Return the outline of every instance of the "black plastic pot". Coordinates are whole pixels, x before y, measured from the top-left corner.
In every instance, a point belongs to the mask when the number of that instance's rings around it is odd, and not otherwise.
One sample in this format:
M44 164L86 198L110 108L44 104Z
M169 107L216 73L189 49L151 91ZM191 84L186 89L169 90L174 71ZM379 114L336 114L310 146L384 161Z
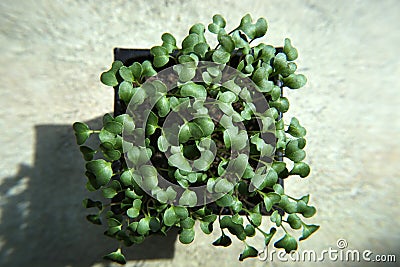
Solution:
M152 62L153 58L151 54L149 49L134 49L118 48L114 48L114 60L118 60L122 62L125 66L129 66L135 62L141 63L146 60L148 60ZM127 108L125 104L119 97L118 86L114 87L114 117L125 113ZM249 197L247 201L250 203L260 203L261 199L258 195L256 197L250 198ZM207 205L212 207L216 213L219 213L221 208L214 203L212 203ZM281 152L277 152L277 157L279 161L283 161L283 156ZM115 162L113 168L118 169L123 165L119 162ZM276 53L283 52L283 47L276 47ZM262 209L262 215L270 215L271 213L266 211L265 209ZM284 184L283 179L279 177L278 182L282 187ZM237 61L239 64L239 55L233 57L232 61ZM222 214L230 214L229 209L224 209ZM163 69L169 67L173 65L173 63L170 63L163 67ZM111 202L116 202L121 200L118 196ZM276 81L274 83L282 88L282 86ZM282 116L282 112L279 115L280 119ZM279 210L282 212L279 212L283 214L283 210ZM158 71L159 69L155 69Z

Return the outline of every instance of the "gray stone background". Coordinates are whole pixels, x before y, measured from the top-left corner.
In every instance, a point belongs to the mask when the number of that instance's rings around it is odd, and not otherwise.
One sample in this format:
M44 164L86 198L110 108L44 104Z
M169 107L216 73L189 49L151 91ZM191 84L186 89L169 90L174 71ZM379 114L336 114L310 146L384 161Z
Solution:
M314 249L319 252L330 247L336 248L337 239L346 238L350 249L369 249L376 253L396 254L399 262L400 235L399 190L400 179L399 108L399 89L400 60L396 53L400 40L400 1L210 1L55 1L45 0L29 1L1 0L0 5L0 130L1 157L0 180L0 266L110 266L100 258L115 248L116 242L102 235L103 229L88 224L83 217L88 213L81 206L81 201L85 196L84 164L78 151L70 125L75 121L85 121L96 127L102 114L112 111L113 91L99 82L99 74L111 64L113 47L147 48L159 43L162 32L171 32L181 41L192 24L200 22L208 25L213 14L220 13L227 18L229 28L235 27L245 13L250 12L254 18L265 17L269 23L268 37L264 41L276 46L282 45L285 37L290 37L301 55L298 60L299 70L308 77L309 83L301 90L288 92L292 107L286 117L297 116L308 130L307 160L312 165L312 175L306 179L292 178L286 184L287 190L296 197L311 192L311 201L318 209L317 215L308 221L320 224L322 228L311 238L301 243L301 249ZM182 245L172 237L162 239L152 238L145 245L128 250L129 266L266 266L256 259L239 263L236 258L244 246L236 240L230 248L214 248L210 243L219 236L218 230L209 237L198 231L195 242L189 245ZM358 266L362 264L327 261L323 265ZM269 266L280 266L287 263L274 262ZM297 266L308 266L312 263L296 263Z

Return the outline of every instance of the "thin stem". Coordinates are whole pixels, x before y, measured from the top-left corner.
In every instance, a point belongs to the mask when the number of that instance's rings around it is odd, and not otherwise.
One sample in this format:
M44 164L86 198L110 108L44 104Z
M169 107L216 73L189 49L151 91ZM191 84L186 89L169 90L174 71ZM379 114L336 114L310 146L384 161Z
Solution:
M281 224L280 228L281 226L282 228L285 232L286 233L288 233L284 226Z
M221 217L223 209L224 208L221 208L218 216L219 224L222 234L223 235L225 235L224 231L220 225L221 225Z
M270 164L272 163L268 163L259 159L252 156L250 156L250 158L264 164L266 166L272 165Z
M287 196L287 197L293 200L297 201L299 200L288 195Z
M259 231L264 235L267 235L267 233L260 229L259 226L255 225L251 219L249 217L247 213L246 215L245 215L247 219L250 223L252 225Z

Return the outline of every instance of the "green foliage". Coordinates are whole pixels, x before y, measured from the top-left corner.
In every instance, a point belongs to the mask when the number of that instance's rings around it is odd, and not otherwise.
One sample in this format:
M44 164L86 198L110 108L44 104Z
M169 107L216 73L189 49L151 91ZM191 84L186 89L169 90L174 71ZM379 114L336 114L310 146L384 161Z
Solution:
M247 13L241 20L238 26L230 31L226 31L227 21L220 15L214 15L207 27L200 23L191 26L180 47L172 33L164 33L161 37L162 44L150 48L151 58L142 62L134 62L129 66L119 61L112 62L111 68L100 75L101 82L116 89L119 97L126 105L143 103L147 98L157 95L157 100L152 110L146 110L148 117L145 125L140 125L135 117L127 113L114 117L107 113L103 118L103 126L94 131L85 123L79 122L73 123L73 131L86 164L87 190L92 191L100 190L104 200L84 199L83 206L98 212L85 217L92 223L99 225L106 221L106 235L116 239L126 246L141 243L152 234L167 234L168 230L174 227L179 229L179 241L184 244L192 243L196 235L194 225L198 222L203 233L210 234L218 227L222 234L212 245L226 247L231 245L233 236L244 242L244 248L239 257L239 261L259 255L257 249L246 242L260 232L264 238L264 245L268 246L273 242L274 246L289 252L297 249L298 241L309 238L320 226L303 222L301 218L311 218L317 209L309 204L309 194L297 199L287 195L278 180L292 176L308 177L311 168L305 161L306 130L294 116L289 123L281 116L290 109L289 99L281 95L284 88L299 89L308 81L303 74L296 73L298 52L289 38L284 40L283 49L278 49L261 41L256 46L252 45L252 41L265 36L268 29L267 21L263 18L255 20ZM191 80L197 75L196 68L201 60L231 66L253 81L257 92L268 101L269 107L261 111L255 108L253 92L242 86L240 79L223 80L223 67L209 67L199 76L202 82ZM174 135L162 122L173 112L177 112L184 106L194 112L196 117L177 126ZM175 63L173 69L177 75L177 88L168 92L165 84L156 81L148 83L158 72ZM198 206L202 200L191 187L205 186L208 192L219 196L215 203ZM207 114L206 99L216 99L222 112L219 121L215 121ZM119 248L103 258L122 264L127 261ZM135 146L123 136L142 132L144 139L143 146ZM171 185L164 189L158 180L159 176L166 177L170 182L180 186L182 190L176 190ZM217 42L216 47L211 47L205 36L206 29L212 33ZM298 240L286 232L285 225L302 232ZM262 221L268 216L273 225L269 230L262 230ZM275 134L277 144L271 146L264 134ZM98 141L98 147L90 147L86 144L89 138ZM280 228L285 234L277 240L275 235ZM281 161L278 155L290 160L293 164ZM160 159L160 153L169 157ZM248 154L242 151L249 146ZM132 163L134 167L130 169L128 162ZM246 129L239 128L242 123Z
M118 250L109 254L104 256L104 259L110 260L116 262L120 264L125 264L126 262L126 260L124 256L121 252L121 249L118 249Z
M290 234L286 233L281 239L274 243L274 246L277 248L281 248L285 249L286 253L290 253L293 250L297 250L298 245L296 239L292 236Z

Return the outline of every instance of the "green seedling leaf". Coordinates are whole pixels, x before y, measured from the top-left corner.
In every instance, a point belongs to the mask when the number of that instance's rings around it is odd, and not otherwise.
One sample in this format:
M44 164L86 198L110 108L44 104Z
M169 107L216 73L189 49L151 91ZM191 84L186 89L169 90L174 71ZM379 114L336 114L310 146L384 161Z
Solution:
M114 61L112 64L111 69L107 71L102 73L100 79L103 84L110 86L114 86L118 85L118 80L117 82L116 74L118 71L123 65L124 64L120 61Z
M273 186L273 190L276 191L274 192L280 195L283 195L284 194L284 190L282 186L280 184L276 184Z
M185 54L187 54L194 51L193 50L194 46L200 42L202 40L199 40L199 35L195 33L190 33L182 42L182 48Z
M267 31L268 27L267 21L263 18L259 18L255 24L256 31L255 34L255 38L259 38L265 35Z
M268 27L266 20L263 18L259 18L255 24L252 23L252 19L250 15L248 14L242 18L239 28L241 30L251 39L255 39L264 36L267 31Z
M187 229L192 229L194 227L195 221L195 220L190 217L188 217L185 219L180 221L180 224L182 228Z
M279 210L275 210L271 215L270 220L275 223L278 228L281 224L282 220L281 216L278 211Z
M157 187L158 183L157 171L155 167L150 165L144 165L139 168L139 171L143 179L143 185L147 190L151 190Z
M242 35L239 30L235 30L232 34L232 39L235 45L235 47L239 49L242 48L250 49L249 43L248 42L246 36ZM242 69L236 68L240 71Z
M84 199L82 203L85 208L91 208L95 207L99 209L100 210L102 210L103 206L101 201L94 201L88 198L87 198L85 199Z
M298 175L302 178L304 178L308 176L310 172L310 168L309 165L303 162L295 162L293 167L291 171L290 170L290 175Z
M305 142L303 138L299 138L301 139L291 140L289 141L286 146L285 152L285 156L291 160L295 162L299 162L303 160L307 154L301 149L304 148Z
M102 189L102 193L104 198L108 198L110 199L114 197L116 194L117 196L117 192L114 188L110 187L107 187Z
M204 38L205 26L201 23L196 23L198 24L194 24L189 30L190 35L192 33L193 33L197 34L199 37L199 41L205 43L206 41L205 36Z
M115 118L115 121L122 124L123 125L123 129L124 131L129 133L133 131L135 129L135 125L132 117L127 114L123 114L118 116Z
M111 114L107 113L103 116L102 120L103 124L104 125L109 122L112 121L114 121L114 118Z
M261 216L260 211L256 212L250 213L250 218L254 225L259 226L261 225L262 219L262 214ZM258 204L257 206L259 206Z
M154 134L154 133L158 127L158 117L151 111L150 110L149 116L147 122L146 129L146 133L147 135L151 135Z
M272 167L278 174L285 170L286 166L286 163L281 161L275 161L272 163Z
M132 83L124 81L119 85L118 95L119 94L120 99L124 101L126 103L124 104L129 104L129 103L131 99L135 93L137 89L134 89L132 85Z
M287 131L288 133L294 137L304 137L306 134L306 130L305 128L301 126L297 118L293 117L291 120L289 127Z
M176 44L176 40L174 36L169 33L164 33L161 38L163 42L162 46L165 47L168 53L171 53L177 48Z
M275 47L274 47L270 45L264 45L261 51L261 55L259 55L259 58L263 60L265 62L270 63L271 59L273 59L275 57L276 51Z
M215 63L224 64L228 63L230 59L230 53L225 51L226 50L220 49L218 49L214 51L212 55L212 59Z
M213 223L212 223L201 221L200 223L200 227L203 232L203 233L207 234L211 234L213 230Z
M207 96L207 92L203 85L196 84L192 82L189 82L181 87L180 92L183 97L192 97L196 99L205 99Z
M87 214L86 219L90 222L97 225L101 225L102 223L99 215L95 214L97 215L95 215L91 214L93 215L88 215Z
M125 66L122 66L119 70L119 72L120 76L125 80L123 81L132 82L135 80L134 77L133 73L132 73L131 69Z
M273 86L273 87L270 93L271 95L272 101L275 101L280 98L282 94L281 89L281 88L277 86Z
M266 187L271 187L277 183L278 179L278 175L274 169L272 167L268 172L267 174L255 174L252 178L251 180L253 185L258 189L261 190Z
M138 224L137 229L138 234L142 235L146 235L151 230L150 227L150 217L145 217L141 219L140 220Z
M133 78L135 81L139 81L141 78L141 77L143 70L141 64L137 62L135 62L130 66L129 67L129 68L132 74L133 74Z
M277 248L284 248L287 254L294 250L297 250L297 242L295 238L290 235L291 234L286 233L283 238L282 238L273 244Z
M192 170L191 166L186 158L180 153L175 153L177 154L173 154L168 158L168 162L170 166L173 166L178 168L179 169L190 172Z
M134 147L128 151L127 156L128 160L136 167L140 166L148 162L150 159L152 155L152 153L151 149L147 148L140 147Z
M179 200L179 204L185 206L193 207L194 206L197 204L197 196L195 192L194 191L186 190L184 192Z
M171 206L171 207L165 210L163 217L163 221L166 226L171 226L173 225L179 220L177 215L176 214L173 206Z
M234 202L234 200L232 196L228 194L225 194L225 195L216 201L216 204L220 207L227 207L231 206Z
M77 144L80 145L81 145L86 142L92 132L87 124L80 122L75 122L73 125L74 132L76 137Z
M197 125L200 129L202 133L201 137L206 137L211 135L214 131L214 128L215 126L211 118L207 117L201 117L193 120L193 123Z
M127 210L127 213L128 217L132 218L136 218L140 214L142 202L140 199L135 199L132 204L132 207Z
M231 206L231 207L234 212L238 213L242 210L243 206L242 202L236 198L234 198L234 201L232 205Z
M105 130L115 135L120 134L122 133L122 129L123 127L121 123L115 121L111 121L107 123L106 124L104 127Z
M245 232L248 237L252 237L255 236L256 233L255 230L254 226L250 224L248 224L247 226L246 224L245 231Z
M227 247L231 245L232 243L232 242L229 236L223 234L223 235L216 240L212 243L215 246L220 246Z
M302 214L305 218L309 218L313 216L316 212L316 208L314 206L310 206L306 204L303 200L299 200L297 203L297 212Z
M101 144L100 143L100 148L102 151L102 152L106 159L110 160L112 161L117 160L121 157L121 153L120 151L115 149L113 144L109 142L105 142Z
M114 86L118 85L118 81L116 77L116 73L115 73L111 71L106 71L101 74L100 79L102 83L108 86Z
M155 233L159 231L161 228L161 224L159 219L155 217L150 217L149 224L150 230Z
M189 213L186 207L178 206L174 206L174 210L177 217L178 215L178 218L182 220L187 218L189 215Z
M276 228L272 227L270 230L270 232L266 234L264 234L264 242L265 246L268 246L272 238L276 232Z
M284 46L283 51L286 55L288 60L291 61L296 60L298 56L298 52L297 49L292 46L291 41L289 38L285 38Z
M166 137L162 135L160 136L159 137L157 143L158 147L161 152L165 152L167 151L169 146L170 146L166 138L164 138Z
M270 193L265 194L263 199L264 201L265 207L268 212L272 209L273 205L279 203L281 199L281 196L279 194L272 192L268 192Z
M233 92L229 91L221 93L220 93L218 97L218 100L223 102L226 103L231 103L236 102L238 98L237 97Z
M240 254L239 259L239 261L242 261L247 258L252 257L257 257L258 255L258 250L253 247L246 244L244 251Z
M218 40L220 44L224 51L231 53L235 48L235 44L231 36L227 35L220 35L219 33L218 38Z
M119 249L116 251L106 255L103 258L107 260L108 260L121 264L126 264L126 260L124 256L121 252L121 249Z
M282 194L281 199L279 203L279 206L283 209L289 214L294 213L297 211L297 204L295 202L291 202L288 197L289 196L283 195Z
M308 204L310 195L308 193L307 195L303 196L298 200L300 200L304 201L304 203Z
M209 45L206 43L199 43L195 45L193 49L196 54L202 58L205 58L206 54L209 50Z
M300 218L295 214L289 214L287 218L287 222L288 222L292 229L300 229L302 225L302 222Z
M209 24L208 26L208 30L213 33L216 34L218 34L222 28L223 29L226 25L226 22L224 18L221 15L217 14L213 16L213 23Z
M311 225L303 224L303 228L302 235L299 239L299 241L305 240L306 239L312 234L318 230L320 226L316 225Z
M257 149L260 153L260 155L261 157L274 155L273 154L274 152L274 147L270 144L265 143L264 139L263 139L259 137L259 133L256 133L258 134L252 136L250 140L252 144L255 144ZM268 126L269 125L265 125L266 127L264 128L268 128Z
M288 72L286 71L289 69L286 55L283 53L278 53L274 58L273 63L273 67L275 71L275 72L280 73Z
M287 77L282 78L282 79L284 86L286 86L292 89L298 89L302 87L306 84L307 80L307 78L302 74L291 74Z
M221 178L217 179L214 189L216 193L226 193L232 190L234 186L234 185L227 180L227 179L226 179Z
M99 159L98 160L94 160L90 161L86 164L86 168L88 172L94 175L95 177L96 186L103 186L107 184L110 180L113 174L113 172L111 166L111 162L106 162L105 160Z
M187 64L187 63L183 65L177 65L173 66L174 71L178 73L179 79L182 83L185 83L190 81L194 78L196 74L196 70L195 66L190 66L193 64Z
M193 241L195 236L195 232L193 228L191 229L183 229L179 235L179 241L184 244L188 244L192 242Z
M273 101L269 102L270 107L274 107L275 108L279 111L283 113L287 112L289 108L289 102L287 98L285 97L281 97L275 101Z
M234 214L232 217L232 222L234 222L236 224L243 224L244 221L242 217L238 214Z
M142 76L145 77L150 77L156 75L157 73L153 68L153 67L150 61L147 60L142 63Z
M85 146L80 146L80 150L83 155L83 159L84 157L85 161L88 161L93 160L93 158L97 151L94 150L89 147Z
M226 22L224 18L221 16L223 15L217 14L215 15L214 15L212 19L214 24L218 25L220 28L224 28L226 26Z
M227 228L231 234L232 234L236 235L239 240L245 240L246 238L246 234L245 234L243 225L237 224L233 222L231 217L229 216L224 216L220 221L220 226L222 229Z
M99 134L99 138L101 143L106 143L108 142L112 144L112 145L116 145L117 143L117 138L116 134L111 133L103 128L100 132Z
M169 61L169 54L167 48L166 48L162 46L156 46L152 48L151 47L150 53L154 56L153 63L156 68L158 68L162 67L168 63Z
M157 107L159 117L164 117L168 114L170 110L170 106L168 98L166 96L162 96L157 102L156 105L156 109Z

